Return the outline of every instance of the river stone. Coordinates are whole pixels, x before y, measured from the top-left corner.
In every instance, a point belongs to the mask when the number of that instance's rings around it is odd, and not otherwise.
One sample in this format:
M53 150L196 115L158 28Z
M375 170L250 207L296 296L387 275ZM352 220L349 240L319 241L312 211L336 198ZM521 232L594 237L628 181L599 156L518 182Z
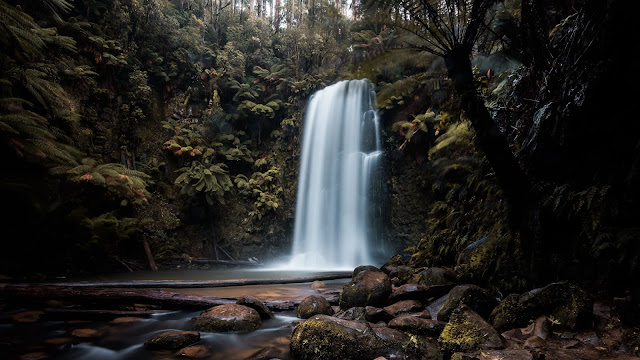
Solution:
M298 360L322 359L327 360L370 360L380 356L384 357L410 360L415 359L442 359L437 346L422 339L413 338L399 331L384 327L372 328L367 322L357 321L350 321L324 315L316 315L295 327L292 334L290 347L292 357Z
M381 308L370 306L365 307L366 316L366 320L373 323L383 322L388 323L393 317L393 316Z
M362 271L357 274L352 281L345 284L340 295L339 304L341 309L346 309L359 306L373 306L382 307L387 305L389 295L391 294L392 287L390 279L387 274L379 271Z
M486 290L475 285L469 284L455 286L449 293L447 299L437 314L437 319L443 321L448 321L451 313L462 303L468 306L481 316L486 319L498 303L497 299Z
M329 315L333 315L333 310L330 304L327 299L322 296L316 295L310 295L303 299L297 308L297 315L299 318L306 319L310 318L312 316L320 314Z
M418 335L425 335L431 337L439 337L446 325L446 322L421 318L416 316L406 315L404 316L396 317L389 322L388 326L391 328Z
M527 327L523 328L512 329L502 333L502 336L506 339L518 342L524 341L533 336L539 337L545 340L547 339L550 333L550 323L546 317L547 316L541 316L534 322Z
M403 300L383 308L385 311L395 317L409 313L416 312L420 311L420 310L424 309L424 305L420 301L414 300Z
M245 296L238 299L236 303L242 305L252 308L257 311L263 321L274 317L273 313L263 302L258 299L254 297L249 296Z
M150 350L174 350L186 347L200 340L200 334L195 331L181 331L174 330L163 332L145 341L144 346Z
M335 315L338 318L348 320L365 320L370 321L367 319L367 315L366 308L364 307L354 307L346 310L342 311Z
M447 353L460 352L468 352L477 350L496 349L500 349L504 348L506 342L496 330L479 315L465 305L462 305L454 311L438 340L442 350Z
M254 309L243 305L233 304L224 304L209 309L203 312L194 320L193 328L200 331L213 332L236 332L241 333L254 331L260 327L261 323L260 314Z
M199 359L209 357L211 353L210 349L204 345L191 345L193 346L188 346L182 349L175 353L176 356Z
M543 288L535 289L521 295L514 294L510 295L497 305L490 315L490 321L496 329L503 331L514 328L527 326L530 322L544 315L548 316L557 322L556 327L565 330L572 330L589 326L591 322L593 305L593 301L586 292L577 286L567 282L551 283Z
M352 275L352 279L356 279L355 278L360 272L369 271L381 271L380 269L372 265L363 265L356 267L353 271Z
M465 353L457 352L452 355L451 360L520 360L534 360L533 354L526 350L507 349L503 350L484 350L480 352L476 353Z

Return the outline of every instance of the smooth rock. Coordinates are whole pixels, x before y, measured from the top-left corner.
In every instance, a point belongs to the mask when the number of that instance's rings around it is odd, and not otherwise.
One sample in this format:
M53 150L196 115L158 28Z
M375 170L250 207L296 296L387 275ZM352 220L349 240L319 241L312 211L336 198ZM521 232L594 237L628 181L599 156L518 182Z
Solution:
M414 300L403 300L383 308L385 311L395 317L398 316L413 312L416 312L424 309L424 305L420 301Z
M321 314L328 315L333 315L333 310L330 304L327 299L322 296L316 295L311 295L303 299L297 308L297 316L303 319L307 319L315 315Z
M210 349L204 345L192 345L181 349L175 353L176 356L180 356L189 358L193 358L197 359L209 357L211 353Z
M213 307L203 312L194 320L193 328L198 331L215 332L237 332L241 333L253 331L260 327L261 321L259 313L254 309L243 305L233 304L225 304Z
M318 289L326 287L326 283L322 281L318 280L316 280L311 283L311 288L314 289Z
M274 317L273 312L260 300L254 297L249 296L245 296L238 299L236 304L243 305L252 308L257 311L263 321Z
M342 311L335 315L338 318L348 320L365 320L370 321L367 319L367 315L366 308L364 307L354 307L346 310ZM325 315L329 315L331 314L327 314ZM371 321L374 322L376 321Z
M379 271L362 271L357 274L352 281L345 284L340 295L339 304L341 309L346 309L359 306L371 306L382 307L387 305L389 296L391 293L392 287L390 279L387 274Z
M545 340L548 338L550 331L550 324L546 316L540 317L534 322L525 328L512 329L502 333L503 337L509 340L516 341L524 341L533 336L539 337Z
M352 279L356 279L355 278L360 272L369 271L377 271L381 272L381 271L378 267L371 265L362 265L355 268L352 273Z
M200 334L195 331L182 331L172 330L163 332L145 341L144 346L150 350L174 350L186 347L200 340Z

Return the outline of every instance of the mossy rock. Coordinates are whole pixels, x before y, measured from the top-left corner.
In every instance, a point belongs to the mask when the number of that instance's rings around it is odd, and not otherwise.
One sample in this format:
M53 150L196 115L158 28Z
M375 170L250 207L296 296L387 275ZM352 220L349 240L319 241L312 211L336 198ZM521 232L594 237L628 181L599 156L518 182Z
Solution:
M329 360L370 360L380 356L391 358L400 358L410 360L438 360L443 359L437 346L423 338L407 335L403 332L385 327L373 328L365 321L351 321L323 315L317 315L294 327L290 346L292 357L298 360L314 360L318 359Z
M447 299L437 314L437 319L443 321L448 321L451 314L460 304L464 304L468 306L481 316L486 319L499 302L489 291L472 284L466 284L454 287L449 293Z
M333 310L330 304L327 299L322 296L316 295L311 295L303 299L297 308L297 316L302 319L307 319L315 315L333 315Z
M419 284L427 286L448 285L456 283L457 276L455 271L453 269L441 267L432 267L428 268L423 268L417 269L413 276L406 282L409 284Z
M193 328L200 331L211 332L233 332L244 333L256 330L261 326L261 319L259 313L252 308L243 305L233 304L226 304L211 308L205 311L198 317L194 320Z
M573 330L589 326L591 322L593 305L593 301L587 293L576 285L564 282L550 284L542 288L535 289L521 295L513 294L504 299L492 312L490 316L490 321L496 329L503 331L519 327L524 327L541 316L548 316L559 329Z
M449 321L440 335L438 341L443 352L450 354L456 352L469 352L477 350L498 349L505 347L505 342L501 335L488 323L480 316L475 312L467 307L462 305L453 312Z
M144 346L150 350L174 350L186 347L199 341L200 339L200 334L195 331L165 331L145 341Z

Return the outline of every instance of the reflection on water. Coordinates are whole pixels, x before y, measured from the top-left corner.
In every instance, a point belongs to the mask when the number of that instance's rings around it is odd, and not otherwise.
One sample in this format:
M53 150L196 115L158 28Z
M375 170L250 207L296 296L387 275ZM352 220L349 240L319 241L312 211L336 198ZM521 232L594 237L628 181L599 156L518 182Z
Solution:
M199 315L200 311L172 311L155 314L148 318L135 322L117 324L106 321L39 321L35 323L16 323L10 319L13 314L33 309L24 308L0 311L0 359L17 359L23 354L43 352L51 359L70 360L92 359L117 360L159 360L178 359L174 351L151 352L144 347L144 342L155 335L168 330L191 330L193 318ZM268 354L267 358L289 359L289 345L293 321L299 320L293 310L276 312L276 318L263 321L259 330L246 334L225 334L201 332L201 340L195 345L204 345L212 352L205 360L243 360L254 357L258 354ZM166 291L203 296L230 297L252 296L265 301L274 300L300 300L309 295L320 294L317 290L311 288L310 283L297 283L293 284L237 286L216 288L166 289ZM100 277L106 281L152 280L202 280L244 278L280 278L319 275L311 272L293 272L257 271L233 269L220 271L169 271L112 275ZM339 290L349 279L325 281L326 289ZM72 335L78 330L95 330L99 335L83 338Z

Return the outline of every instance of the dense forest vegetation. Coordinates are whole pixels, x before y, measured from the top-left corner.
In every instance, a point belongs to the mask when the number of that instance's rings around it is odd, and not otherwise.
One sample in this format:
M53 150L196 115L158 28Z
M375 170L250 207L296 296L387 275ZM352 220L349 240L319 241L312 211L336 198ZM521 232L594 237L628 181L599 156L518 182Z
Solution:
M193 258L269 259L287 252L290 245L302 122L306 101L318 89L342 79L367 78L374 83L385 128L387 202L385 238L399 252L406 249L415 266L455 265L462 276L508 291L555 279L578 279L625 289L637 279L640 268L639 187L640 128L630 105L636 100L638 72L632 67L628 39L639 33L628 3L611 0L536 1L519 0L458 2L392 1L300 1L144 0L22 1L0 0L0 135L3 166L0 189L6 205L0 273L12 276L41 273L48 276L155 267L180 258L186 264Z

